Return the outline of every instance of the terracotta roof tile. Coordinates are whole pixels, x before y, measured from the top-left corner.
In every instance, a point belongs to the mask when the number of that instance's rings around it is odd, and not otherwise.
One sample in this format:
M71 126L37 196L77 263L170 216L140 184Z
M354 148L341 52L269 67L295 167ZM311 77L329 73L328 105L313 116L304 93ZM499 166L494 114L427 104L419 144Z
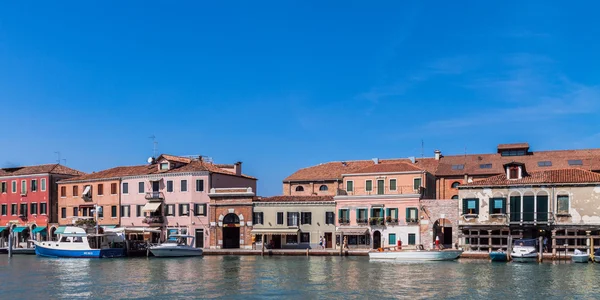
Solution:
M399 163L386 163L374 164L365 168L358 170L352 173L380 173L399 172L422 171L424 170L416 166L408 163L401 162Z
M499 144L497 147L498 150L517 149L529 148L529 144L527 143L513 143L509 144Z
M582 169L572 168L570 169L559 169L549 170L530 172L521 179L511 180L507 179L506 174L499 175L480 180L467 184L462 185L458 188L468 187L489 186L507 186L518 185L541 184L558 184L581 183L600 183L600 174Z
M271 197L262 197L257 199L256 202L329 202L327 201L333 202L333 196L275 196Z
M26 166L10 168L4 168L0 169L0 176L16 176L27 175L48 173L52 174L71 175L76 176L81 175L85 173L79 171L59 164L43 164L45 165Z
M176 156L167 154L163 154L159 156L157 160L160 160L160 158L163 158L169 161L173 161L177 162L186 163L186 164L191 162L192 160L192 159L185 157Z

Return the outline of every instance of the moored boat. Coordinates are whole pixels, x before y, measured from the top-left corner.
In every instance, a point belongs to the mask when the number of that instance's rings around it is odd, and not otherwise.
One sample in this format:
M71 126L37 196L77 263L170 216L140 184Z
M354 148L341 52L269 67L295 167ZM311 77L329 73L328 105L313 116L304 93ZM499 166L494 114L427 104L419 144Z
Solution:
M522 263L531 262L536 262L538 258L537 245L537 239L520 239L514 241L513 249L511 255L512 260L516 262L524 262Z
M125 256L125 247L115 247L114 245L123 243L117 235L93 234L88 235L84 229L76 227L68 227L59 237L59 241L46 241L36 242L35 253L39 256L49 257L82 258L104 258L121 257Z
M576 249L573 255L572 253L571 256L572 262L577 263L588 263L590 257L588 254L577 249Z
M165 242L159 245L148 248L152 254L157 257L181 257L202 256L204 251L200 248L193 247L195 240L195 236L183 235L171 235L169 239ZM187 240L190 239L190 242L188 246Z
M462 254L463 250L446 250L434 251L418 250L414 251L408 250L404 250L400 251L369 252L370 259L391 259L409 261L438 261L455 260Z
M507 253L503 251L492 251L494 252L490 252L490 257L491 261L496 262L505 262L508 260L507 257Z

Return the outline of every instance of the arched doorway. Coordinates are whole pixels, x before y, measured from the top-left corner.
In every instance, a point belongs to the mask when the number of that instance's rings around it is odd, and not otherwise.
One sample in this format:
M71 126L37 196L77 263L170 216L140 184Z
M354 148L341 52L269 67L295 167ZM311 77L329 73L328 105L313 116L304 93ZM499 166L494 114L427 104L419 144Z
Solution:
M229 213L224 217L223 222L223 249L240 248L240 220L238 216L233 213Z
M453 241L452 238L452 222L447 219L442 218L437 220L434 224L433 229L433 239L434 243L438 235L440 239L440 244L447 248L452 248Z
M381 248L381 232L379 231L374 231L373 234L373 249L376 249Z

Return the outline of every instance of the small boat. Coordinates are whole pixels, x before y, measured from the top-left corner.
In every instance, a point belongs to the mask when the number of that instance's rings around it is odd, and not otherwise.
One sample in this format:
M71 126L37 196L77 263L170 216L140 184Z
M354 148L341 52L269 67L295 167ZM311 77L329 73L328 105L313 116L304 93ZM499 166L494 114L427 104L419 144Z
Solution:
M409 261L440 261L455 260L462 254L463 250L443 250L437 251L417 250L415 251L408 250L404 251L393 251L373 252L369 252L369 257L372 259L391 259Z
M159 245L148 248L152 254L157 257L181 257L202 256L204 251L200 248L193 247L195 240L195 236L173 234L175 235L171 235L167 241ZM188 246L187 242L188 238L191 240Z
M535 239L520 239L514 241L513 249L511 255L512 260L516 262L536 262L538 258L537 245L538 241Z
M600 249L599 249L594 252L594 256L593 261L597 263L600 263Z
M491 261L496 262L505 262L508 260L507 255L507 253L503 251L492 251L494 252L490 252L489 256L490 256Z
M113 234L87 234L83 228L69 226L65 228L64 233L59 235L59 241L47 241L35 242L35 252L38 256L62 258L106 258L121 257L125 256L125 247L115 247L116 244L123 244L122 238Z
M574 253L574 254L571 255L572 261L572 262L577 263L588 263L590 257L588 254L577 249L576 249Z

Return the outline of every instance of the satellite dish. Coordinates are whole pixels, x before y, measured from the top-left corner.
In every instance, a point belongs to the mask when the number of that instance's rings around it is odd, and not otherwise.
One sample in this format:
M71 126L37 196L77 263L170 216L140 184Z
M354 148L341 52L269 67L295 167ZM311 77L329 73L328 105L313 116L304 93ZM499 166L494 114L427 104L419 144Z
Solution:
M149 157L147 160L148 163L153 163L154 159L153 157Z

